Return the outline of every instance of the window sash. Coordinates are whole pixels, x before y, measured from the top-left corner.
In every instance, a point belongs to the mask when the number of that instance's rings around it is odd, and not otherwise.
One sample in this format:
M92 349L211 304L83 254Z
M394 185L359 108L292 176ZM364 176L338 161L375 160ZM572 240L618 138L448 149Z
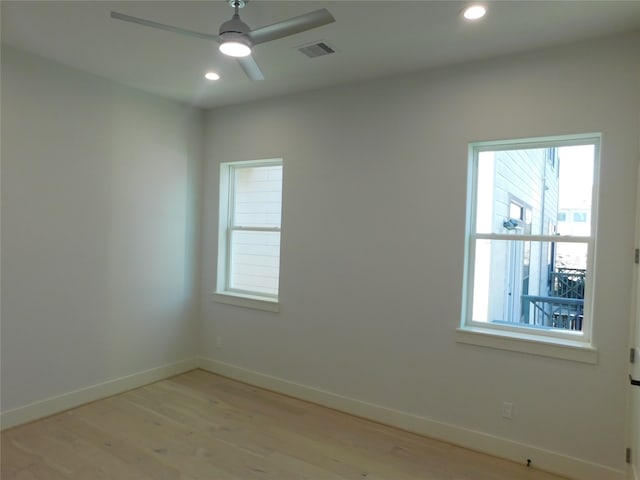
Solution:
M583 309L582 330L569 330L561 328L554 328L547 330L537 328L516 322L509 324L478 321L473 319L475 284L476 248L477 240L484 240L513 241L547 243L578 243L578 237L573 237L570 242L565 242L564 238L560 239L556 236L546 237L552 240L542 240L538 237L532 236L524 237L513 235L484 235L471 236L468 247L469 257L467 264L467 284L465 304L466 308L462 325L481 329L516 332L543 337L564 338L568 340L579 340L585 342L590 340L592 324L591 319L591 296L586 294L590 289L592 282L592 274L593 268L591 262L593 255L591 238L585 236L579 243L587 244L587 265L585 281L585 295Z
M253 289L243 289L232 285L233 280L235 277L235 268L233 261L235 255L233 243L233 232L277 233L281 233L280 228L272 228L264 227L260 228L242 227L229 227L227 237L227 262L226 273L225 290L231 292L243 294L264 296L268 298L277 299L278 297L278 293L270 293L263 290ZM280 257L280 244L278 241L278 261ZM279 266L278 268L278 284L279 282Z

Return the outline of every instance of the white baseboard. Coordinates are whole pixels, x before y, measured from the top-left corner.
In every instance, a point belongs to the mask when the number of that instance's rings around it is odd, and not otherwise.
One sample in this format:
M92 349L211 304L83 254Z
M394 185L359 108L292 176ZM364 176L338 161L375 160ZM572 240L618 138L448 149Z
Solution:
M444 423L325 391L208 358L199 358L199 365L202 369L254 385L365 418L474 450L520 463L524 465L527 459L532 459L532 467L579 480L625 480L625 472L577 458L564 455L537 447L516 442L484 433L449 424Z
M193 369L198 368L198 360L193 358L155 368L84 388L0 413L0 426L2 430L39 419L48 416L100 399L167 378Z

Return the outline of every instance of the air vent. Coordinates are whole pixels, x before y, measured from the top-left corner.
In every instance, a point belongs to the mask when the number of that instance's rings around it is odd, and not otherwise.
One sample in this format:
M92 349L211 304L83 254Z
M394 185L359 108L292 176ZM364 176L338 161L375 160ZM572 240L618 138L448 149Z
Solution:
M309 44L297 48L300 52L311 58L322 56L334 53L335 51L332 47L323 41L319 41L321 42L316 42Z

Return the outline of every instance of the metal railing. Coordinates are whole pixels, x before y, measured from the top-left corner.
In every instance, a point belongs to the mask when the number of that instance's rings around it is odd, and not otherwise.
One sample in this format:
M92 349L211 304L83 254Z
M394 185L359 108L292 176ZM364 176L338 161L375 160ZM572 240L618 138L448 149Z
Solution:
M533 326L568 329L571 330L582 330L584 298L565 298L554 296L545 296L521 295L523 318L523 323Z
M585 283L586 270L582 269L568 268L560 268L549 273L549 295L556 297L580 299L584 299Z

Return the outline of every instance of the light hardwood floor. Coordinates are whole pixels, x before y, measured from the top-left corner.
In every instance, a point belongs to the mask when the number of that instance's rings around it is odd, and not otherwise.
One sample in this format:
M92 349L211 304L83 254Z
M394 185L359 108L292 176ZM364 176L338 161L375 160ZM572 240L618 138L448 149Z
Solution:
M200 370L190 372L3 432L1 440L1 476L2 480L63 479L97 480L101 479L134 480L196 479L219 480L382 480L560 480L560 477L385 426L244 384Z

